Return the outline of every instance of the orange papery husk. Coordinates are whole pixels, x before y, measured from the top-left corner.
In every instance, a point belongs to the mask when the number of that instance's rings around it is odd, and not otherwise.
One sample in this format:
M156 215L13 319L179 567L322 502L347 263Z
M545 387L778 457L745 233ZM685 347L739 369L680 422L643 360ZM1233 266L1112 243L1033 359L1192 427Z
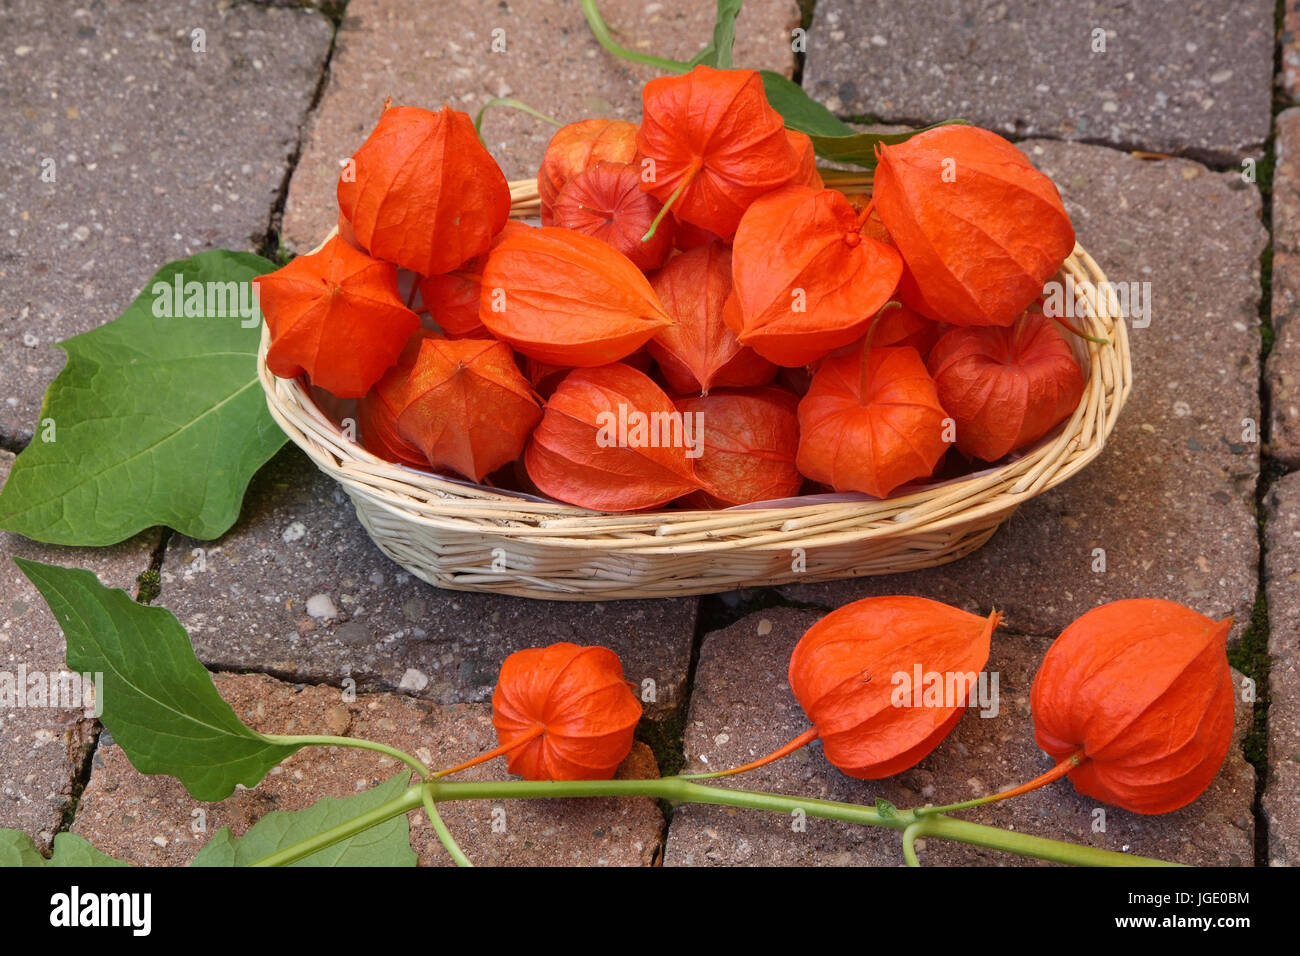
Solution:
M423 342L427 339L440 337L438 333L422 328L416 331L404 348L396 364L390 368L358 403L357 418L360 441L367 450L386 461L424 469L430 466L422 450L401 437L397 430L397 416L405 406L409 377Z
M493 338L492 334L479 320L481 275L488 256L483 255L474 258L452 272L433 276L420 276L418 282L421 301L435 324L450 338ZM490 247L494 248L509 235L528 230L529 226L516 220L509 220L492 239Z
M470 271L459 270L435 276L421 277L418 283L422 300L432 319L447 336L453 338L487 338L492 336L479 320L480 301L480 279L476 272L482 268L482 260L476 259L467 264Z
M718 389L708 395L676 399L676 407L685 415L698 415L697 422L702 430L702 452L695 464L696 474L706 490L690 496L687 502L710 508L722 508L749 503L797 496L804 479L795 465L798 442L797 397L783 389L767 387L748 389Z
M628 258L597 238L557 227L543 227L512 233L492 249L482 274L480 320L493 334L527 356L550 364L577 367L594 367L618 361L640 348L658 331L672 323L642 272Z
M572 371L572 367L554 365L523 356L523 373L537 394L547 400L563 379Z
M673 217L674 223L674 244L677 249L683 251L689 251L700 246L713 242L728 244L725 240L710 231Z
M1051 320L1037 313L1026 313L1023 326L956 328L946 333L931 350L927 364L936 384L940 403L956 422L956 446L963 454L991 462L1038 440L1075 412L1084 391L1084 377L1069 344Z
M526 379L520 374L510 348L502 342L472 339L455 340L431 339L424 341L407 383L406 403L397 417L398 435L420 449L433 467L450 469L474 481L481 481L485 475L519 456L532 430L541 419L541 410Z
M265 360L270 371L281 378L295 378L306 372L314 383L341 398L361 398L396 361L407 341L420 324L418 316L406 307L398 293L396 266L367 256L335 235L317 252L300 256L274 272L254 279L259 305L267 321L272 341Z
M653 175L642 177L642 188L666 204L681 189L671 208L678 218L729 239L733 235L746 209L758 197L789 182L800 166L785 132L783 119L768 103L759 74L752 70L720 70L700 65L684 75L655 78L643 87L643 118L635 140L642 158L653 161Z
M626 256L642 271L649 272L662 266L673 247L673 220L667 216L649 241L642 241L663 205L658 200L640 189L640 176L636 168L628 164L600 162L576 175L562 188L553 205L552 224L592 236L605 242Z
M528 476L544 495L582 507L612 512L633 511L660 506L701 488L687 444L698 437L684 434L684 421L668 396L648 376L624 364L618 363L596 368L575 370L562 381L545 405L543 417L524 453ZM642 434L633 431L637 420L647 423Z
M745 387L766 384L776 375L776 366L742 345L723 319L723 307L732 289L730 248L715 242L675 256L651 279L652 287L674 324L658 332L647 347L661 369L671 388L679 393L704 392L715 386Z
M898 145L881 147L872 189L875 207L916 282L919 299L907 303L932 318L956 325L1003 326L1012 324L1040 292L1075 246L1074 230L1053 181L1033 167L1020 150L996 134L973 126L950 125L920 133Z
M374 130L340 176L337 192L340 211L351 224L359 241L372 255L426 276L448 272L484 252L508 219L511 202L506 178L480 140L469 115L446 106L436 113L413 106L387 107Z
M863 492L883 499L902 484L931 475L949 446L944 439L948 417L938 399L935 385L917 351L909 347L871 348L866 357L866 370L859 350L823 360L798 408L800 434L797 467L808 478L831 486L838 492Z
M825 185L816 163L815 148L810 136L800 131L787 128L785 132L795 158L795 172L788 184L808 186L815 189L822 189Z
M1067 627L1048 650L1032 684L1031 701L1037 745L1059 762L1082 752L1082 762L1068 775L1078 793L1143 815L1173 811L1195 800L1212 783L1230 747L1233 733L1234 689L1225 647L1232 619L1217 622L1173 601L1131 598L1092 609Z
M513 652L503 663L492 699L494 724L501 747L508 748L507 765L509 772L530 780L610 779L631 750L642 706L627 684L619 657L607 648L563 643Z
M859 779L876 779L896 774L918 763L942 741L975 698L975 683L988 660L991 635L1001 619L996 610L986 618L932 600L911 596L887 596L862 599L836 610L814 624L799 641L790 658L788 676L791 689L821 739L826 758L843 773ZM930 674L940 677L942 693L936 692Z
M360 242L357 238L351 224L344 215L340 212L337 219L337 231L338 235L342 240L355 249L362 252L368 252L362 246Z
M896 249L859 233L858 216L843 195L835 190L790 186L756 200L747 210L734 239L733 276L741 323L739 341L780 366L803 366L863 336L878 311L890 300L902 271L902 261Z
M543 226L552 225L552 206L560 191L573 177L599 162L632 163L636 155L636 125L626 121L603 119L591 119L568 124L558 130L548 144L538 175L538 189L541 205L540 218Z
M537 393L545 399L549 398L559 384L574 368L567 366L556 366L519 355L522 371ZM649 353L643 348L622 359L621 363L649 375L654 363Z
M907 345L916 349L924 359L943 334L946 328L940 323L926 317L905 305L897 305L885 310L873 330L871 342L873 346Z

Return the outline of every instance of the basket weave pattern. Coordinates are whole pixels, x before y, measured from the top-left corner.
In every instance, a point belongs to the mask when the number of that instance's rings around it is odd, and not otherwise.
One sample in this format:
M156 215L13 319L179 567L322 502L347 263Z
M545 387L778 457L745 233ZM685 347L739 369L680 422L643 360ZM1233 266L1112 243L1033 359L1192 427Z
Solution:
M1025 501L1068 479L1100 453L1131 388L1132 371L1125 325L1103 271L1077 244L1060 273L1074 279L1076 321L1088 335L1110 339L1107 345L1088 342L1085 391L1073 415L1056 433L1016 460L988 472L889 499L711 511L677 510L609 515L559 503L537 502L465 485L383 461L349 439L317 407L300 381L276 378L265 366L269 335L264 326L257 367L272 416L289 437L348 492L361 523L382 551L416 576L439 587L566 600L602 600L710 593L734 588L905 571L947 563L976 550ZM511 182L514 216L536 215L536 181Z

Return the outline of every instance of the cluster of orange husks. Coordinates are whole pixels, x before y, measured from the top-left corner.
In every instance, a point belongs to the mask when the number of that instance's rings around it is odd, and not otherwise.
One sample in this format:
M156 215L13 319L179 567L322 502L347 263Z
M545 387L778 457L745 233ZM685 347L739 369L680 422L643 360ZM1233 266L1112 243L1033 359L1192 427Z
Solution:
M383 459L602 510L625 511L665 506L722 507L828 490L885 497L900 487L999 459L1042 438L1077 409L1084 379L1069 342L1039 305L1042 289L1074 247L1074 232L1054 185L1017 148L991 132L964 125L941 126L880 150L871 197L851 197L824 185L809 136L789 129L768 102L757 72L700 68L645 84L642 122L587 120L562 127L550 142L538 176L541 227L510 220L511 190L465 113L387 106L373 132L344 169L338 185L339 233L319 249L256 281L271 336L267 365L279 377L302 377L339 399L358 399L359 439Z

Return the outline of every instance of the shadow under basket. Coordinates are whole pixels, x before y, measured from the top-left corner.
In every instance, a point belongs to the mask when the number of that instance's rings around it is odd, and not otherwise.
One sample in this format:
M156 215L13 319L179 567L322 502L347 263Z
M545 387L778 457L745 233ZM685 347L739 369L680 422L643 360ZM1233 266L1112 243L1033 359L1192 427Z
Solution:
M1078 245L1062 266L1060 278L1074 280L1076 324L1091 336L1108 339L1108 344L1084 342L1086 384L1079 404L1069 421L1020 457L1001 466L883 500L817 501L786 507L719 510L682 510L613 514L511 495L390 464L349 439L316 405L300 381L276 378L265 366L269 335L264 325L257 366L271 415L294 443L349 494L363 527L382 551L414 575L438 587L561 600L591 601L704 594L734 589L907 571L948 563L979 549L1020 504L1067 480L1101 452L1131 389L1132 369L1122 312L1101 268ZM535 181L511 183L516 217L536 215Z

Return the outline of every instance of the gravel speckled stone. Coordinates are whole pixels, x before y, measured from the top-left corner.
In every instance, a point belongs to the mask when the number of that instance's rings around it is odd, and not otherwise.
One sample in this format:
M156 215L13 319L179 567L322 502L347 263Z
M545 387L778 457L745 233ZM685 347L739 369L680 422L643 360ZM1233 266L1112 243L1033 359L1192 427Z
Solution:
M45 388L64 363L53 343L97 326L121 313L160 265L211 248L255 249L262 243L329 48L331 29L327 19L312 9L273 9L211 0L76 6L20 0L0 6L0 139L6 146L0 165L0 284L7 294L0 308L0 437L30 438Z
M1134 4L1108 0L1048 4L1025 0L983 3L972 0L928 0L924 3L900 3L889 0L818 0L809 34L804 86L837 113L922 125L958 117L1015 137L1042 136L1182 154L1230 165L1262 154L1270 123L1275 6L1268 0L1226 4L1212 0L1163 0Z
M1268 713L1269 773L1261 806L1268 823L1270 862L1275 865L1300 865L1300 472L1283 476L1270 490L1266 503L1266 545L1264 569L1269 609L1270 703Z
M1276 161L1272 198L1273 252L1271 283L1271 310L1275 339L1267 361L1265 382L1270 394L1271 421L1269 452L1292 467L1300 466L1300 108L1291 108L1279 114L1276 123Z

